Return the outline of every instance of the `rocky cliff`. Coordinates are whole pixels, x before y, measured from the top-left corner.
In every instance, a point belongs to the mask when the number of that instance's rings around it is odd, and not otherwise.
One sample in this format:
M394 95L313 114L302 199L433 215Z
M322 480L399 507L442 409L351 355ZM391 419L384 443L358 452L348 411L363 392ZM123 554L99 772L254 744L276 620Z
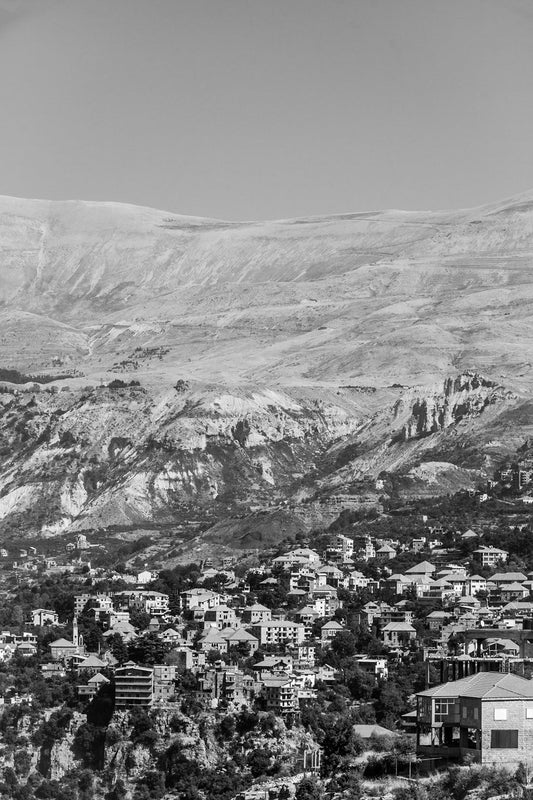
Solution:
M513 395L502 387L478 374L469 372L446 378L442 388L432 391L428 389L404 395L397 403L394 409L395 420L405 415L406 407L410 407L410 417L401 427L401 437L404 441L442 431L463 420L478 417L488 406L512 400Z

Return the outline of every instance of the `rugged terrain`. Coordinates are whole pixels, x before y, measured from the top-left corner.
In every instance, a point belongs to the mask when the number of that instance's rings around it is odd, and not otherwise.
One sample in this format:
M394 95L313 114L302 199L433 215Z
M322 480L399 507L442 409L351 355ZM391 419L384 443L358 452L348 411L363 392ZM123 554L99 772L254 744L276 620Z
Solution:
M0 368L19 370L17 382L4 381L0 402L0 518L3 538L55 536L75 530L133 530L155 525L188 542L195 525L203 530L225 518L225 523L194 539L194 549L213 542L252 547L268 541L269 519L273 537L331 518L347 494L351 503L377 504L389 485L377 479L385 473L393 474L395 490L409 495L445 492L477 484L532 433L533 345L533 193L486 207L454 212L375 212L271 222L228 223L109 203L55 202L0 198ZM115 379L136 386L110 385Z

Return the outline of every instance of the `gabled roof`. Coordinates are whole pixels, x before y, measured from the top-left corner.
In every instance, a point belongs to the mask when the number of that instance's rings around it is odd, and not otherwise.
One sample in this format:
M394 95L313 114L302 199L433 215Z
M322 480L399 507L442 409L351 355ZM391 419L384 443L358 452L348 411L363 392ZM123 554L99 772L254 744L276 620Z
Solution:
M484 672L438 686L419 693L418 696L451 698L458 697L466 697L484 699L510 700L533 699L533 680L529 680L511 673L504 674L498 673Z
M495 573L494 575L490 576L489 580L494 582L497 581L508 583L527 580L527 576L520 572L505 572L503 573Z
M384 626L382 630L387 632L398 631L405 631L412 632L416 630L410 623L402 622L397 622L395 623L391 622Z
M103 661L95 655L91 654L81 662L78 666L78 668L98 668L107 666L106 662Z
M435 571L436 567L428 561L422 561L405 571L406 574L414 574L429 573Z
M88 680L88 684L95 684L110 683L109 679L100 673L98 673Z
M385 728L383 726L376 724L354 724L352 727L353 732L362 738L367 739L371 737L386 737L384 736L396 737L400 734Z
M244 628L238 628L232 632L226 639L231 642L240 641L252 641L257 642L257 638Z

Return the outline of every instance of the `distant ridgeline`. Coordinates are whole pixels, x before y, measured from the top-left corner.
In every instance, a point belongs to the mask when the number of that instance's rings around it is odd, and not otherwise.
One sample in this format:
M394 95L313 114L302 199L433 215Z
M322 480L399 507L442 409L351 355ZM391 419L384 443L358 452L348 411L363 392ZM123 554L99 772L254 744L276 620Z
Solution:
M63 380L72 377L72 374L47 375L26 375L15 369L10 369L0 368L0 381L4 381L16 384L22 384L34 382L44 384L59 380Z

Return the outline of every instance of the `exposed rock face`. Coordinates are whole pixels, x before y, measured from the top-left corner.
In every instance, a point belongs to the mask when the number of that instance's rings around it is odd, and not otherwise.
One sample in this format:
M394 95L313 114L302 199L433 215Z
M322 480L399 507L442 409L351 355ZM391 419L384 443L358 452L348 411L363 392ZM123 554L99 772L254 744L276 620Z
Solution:
M28 400L27 396L4 398L3 412L0 416L0 435L6 456L0 470L0 518L10 525L17 514L31 512L31 531L49 537L70 529L172 521L182 507L208 508L253 498L286 497L289 489L314 463L331 442L355 431L361 421L339 406L295 400L285 393L266 390L240 394L187 392L179 395L171 391L155 396L137 388L113 390L103 388L89 392L75 392L48 395L45 391Z
M401 438L405 441L441 431L462 420L479 416L487 406L501 402L512 396L493 382L473 373L464 373L454 378L448 377L445 381L441 391L430 393L421 393L412 400L411 416L401 429ZM409 397L403 397L396 405L394 413L396 419L405 413L406 404L411 401Z

